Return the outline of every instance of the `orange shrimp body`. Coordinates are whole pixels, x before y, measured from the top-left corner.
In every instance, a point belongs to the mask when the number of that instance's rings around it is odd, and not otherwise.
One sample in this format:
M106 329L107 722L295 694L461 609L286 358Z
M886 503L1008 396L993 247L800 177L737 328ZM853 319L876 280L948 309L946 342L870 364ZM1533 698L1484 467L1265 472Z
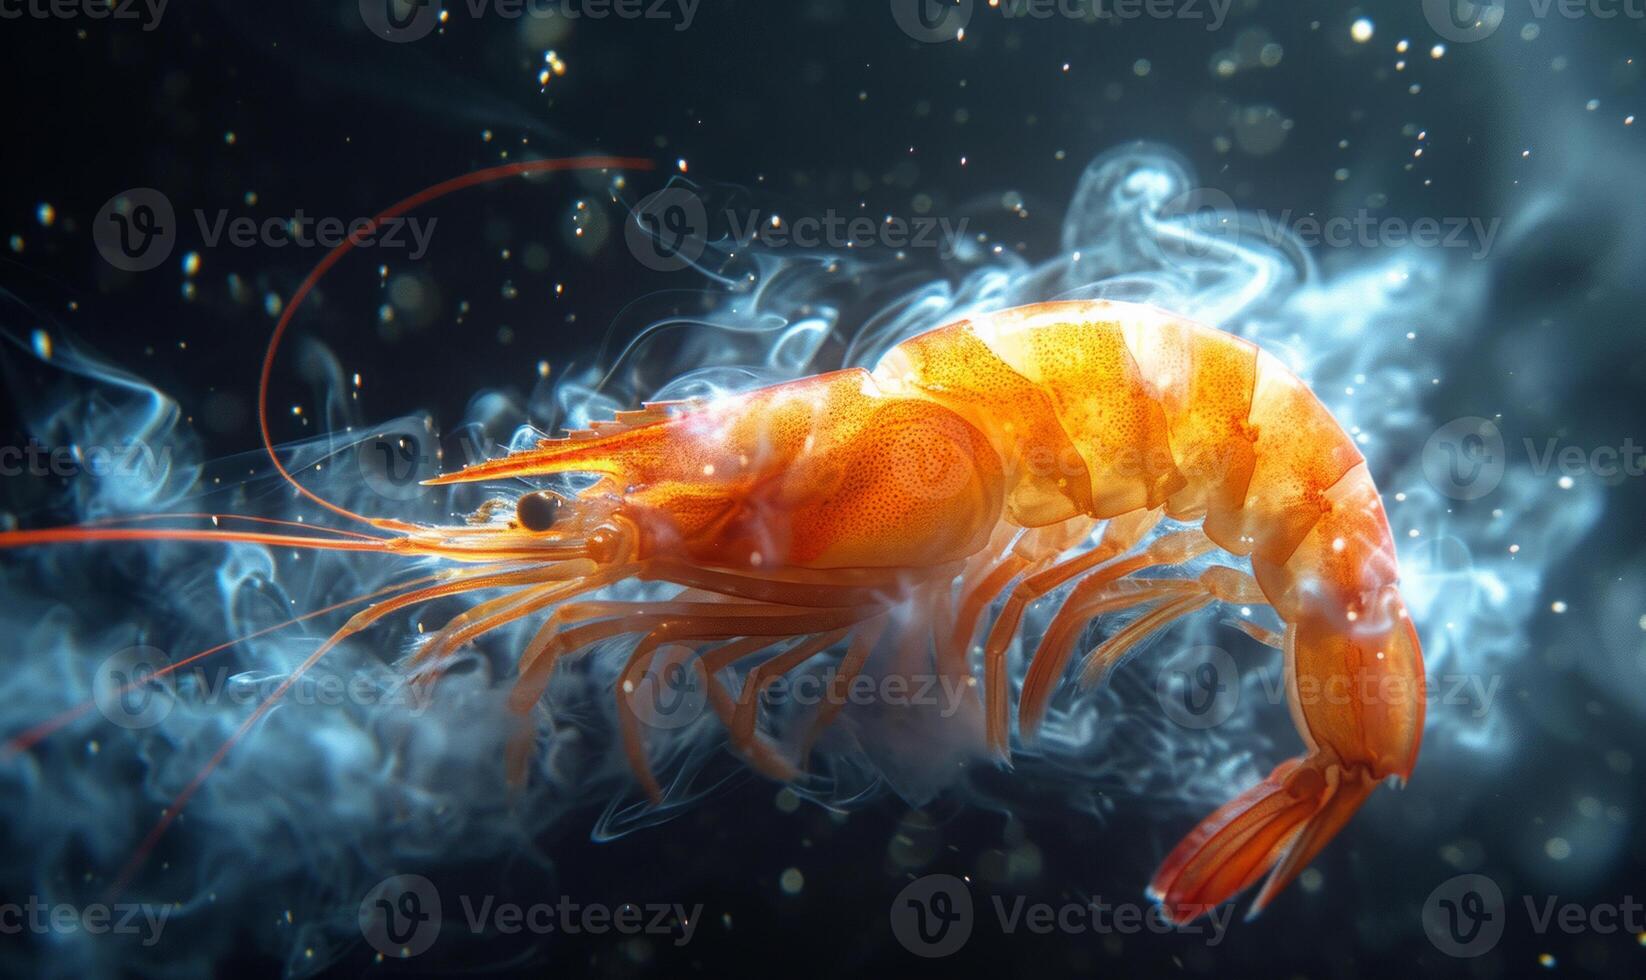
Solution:
M798 770L756 731L758 693L780 674L839 644L847 645L836 678L857 673L887 624L890 602L921 599L931 632L899 639L906 649L928 650L939 670L970 677L972 643L991 606L1006 595L982 645L987 744L1003 759L1009 751L1008 653L1027 605L1066 583L1075 583L1031 655L1017 710L1021 738L1033 740L1084 626L1099 614L1138 608L1144 613L1087 656L1080 681L1093 684L1144 636L1215 601L1271 605L1285 624L1283 636L1253 634L1284 650L1289 703L1306 751L1200 823L1166 859L1150 887L1172 920L1186 922L1269 875L1253 909L1262 909L1341 828L1381 779L1410 777L1421 738L1424 684L1419 643L1397 589L1393 538L1363 457L1324 407L1278 360L1248 342L1150 307L1115 302L1066 302L1021 307L952 324L902 342L872 370L835 371L705 403L668 403L430 481L439 484L576 472L600 476L548 529L528 533L517 519L483 545L493 559L508 539L575 557L580 592L629 576L674 582L687 590L670 602L560 604L522 657L516 708L536 705L557 657L616 634L642 636L620 681L619 704L662 646L697 648L706 677L775 644L798 643L752 669L736 703L716 682L710 692L737 749L762 771L788 779ZM1217 565L1196 577L1131 577L1180 565L1215 548L1250 559L1251 574ZM621 714L630 761L644 787L657 794L630 709ZM1202 526L1141 541L1163 516ZM556 602L567 584L533 585ZM1099 529L1097 547L1063 557ZM833 720L826 704L815 726Z
M1214 602L1272 606L1286 627L1279 635L1248 626L1251 635L1284 651L1288 699L1306 750L1203 821L1166 859L1150 886L1170 919L1185 923L1269 875L1253 909L1263 908L1347 821L1381 779L1410 776L1423 723L1423 671L1418 641L1396 586L1395 546L1364 460L1321 403L1280 362L1248 342L1146 306L1108 302L1041 303L956 322L900 343L872 370L842 370L704 402L654 403L583 431L428 481L447 484L585 473L596 480L576 495L500 493L460 526L426 526L353 514L292 485L317 504L376 529L371 535L248 517L284 531L93 526L0 532L0 549L95 541L224 541L444 559L444 569L349 602L377 600L336 631L252 714L170 806L120 878L125 881L210 772L298 677L341 641L398 610L445 596L496 591L427 638L411 661L427 681L463 646L509 623L547 613L522 652L510 706L523 717L540 703L559 661L615 637L637 637L614 691L623 749L640 785L656 800L637 691L664 650L689 655L734 748L758 770L782 781L798 778L813 740L840 714L844 699L825 698L797 749L783 749L759 727L760 694L783 674L838 648L834 691L855 679L883 642L894 646L897 670L934 669L943 680L980 684L987 751L1007 760L1011 720L1008 658L1029 605L1068 584L1069 589L1027 659L1017 710L1020 740L1033 742L1087 623L1108 612L1140 613L1083 659L1079 683L1093 685L1145 636ZM660 602L601 600L599 592L627 580L670 583L680 590ZM1171 573L1216 548L1250 560L1250 573L1225 565ZM533 729L523 724L508 758L512 778L525 775ZM10 740L6 751L23 751L65 723L62 716ZM728 668L760 657L735 691ZM1164 517L1198 527L1149 536ZM271 362L293 302L264 359L264 403Z

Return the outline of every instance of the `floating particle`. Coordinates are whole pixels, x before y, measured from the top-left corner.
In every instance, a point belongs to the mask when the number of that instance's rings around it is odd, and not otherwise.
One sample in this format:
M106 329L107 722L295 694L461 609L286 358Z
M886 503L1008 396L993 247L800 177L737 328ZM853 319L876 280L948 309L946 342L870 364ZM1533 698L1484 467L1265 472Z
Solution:
M1359 43L1365 43L1371 40L1375 31L1375 24L1368 18L1362 17L1353 22L1350 32L1352 39Z
M1585 107L1587 111L1597 111L1601 104L1599 99L1591 99L1586 102Z
M1557 965L1557 961L1556 957L1549 953L1543 953L1538 956L1538 961L1540 965L1547 969L1552 969Z
M1439 60L1444 57L1447 49L1444 44L1437 43L1431 48L1430 53L1431 58L1435 60Z
M32 348L37 356L43 360L51 359L53 352L53 344L50 334L43 330L37 329L32 332L31 339ZM1643 617L1642 629L1646 629L1646 617Z
M1545 843L1545 851L1548 857L1556 861L1564 860L1571 855L1572 849L1568 841L1560 837L1552 837Z
M21 235L14 234L9 237L8 243L10 250L14 253L21 254L24 250L25 245L24 240Z
M181 265L183 273L189 277L193 277L200 271L201 265L201 257L199 253L195 251L190 251L184 255Z
M1551 604L1551 611L1557 614L1563 614L1569 609L1568 605L1565 601L1557 600Z
M797 868L792 867L782 872L780 879L780 887L785 894L798 895L804 886L804 876Z
M49 203L43 202L37 206L36 213L37 220L42 227L50 228L55 222L57 214L54 206Z
M1574 484L1572 477L1568 476L1561 476L1557 482L1557 485L1564 490L1571 489Z
M1134 74L1140 77L1145 77L1150 74L1152 68L1152 64L1150 60L1145 58L1139 58L1134 62L1133 69Z

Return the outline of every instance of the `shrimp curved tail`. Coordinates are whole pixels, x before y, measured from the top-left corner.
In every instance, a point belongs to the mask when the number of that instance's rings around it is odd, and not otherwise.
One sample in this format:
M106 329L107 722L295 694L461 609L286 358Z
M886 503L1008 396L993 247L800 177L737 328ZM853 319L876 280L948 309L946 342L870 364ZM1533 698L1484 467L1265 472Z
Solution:
M1347 769L1316 757L1299 757L1280 764L1266 779L1216 810L1185 837L1163 862L1147 890L1150 897L1160 903L1167 920L1179 925L1188 923L1253 885L1267 873L1268 879L1250 908L1248 919L1256 916L1319 852L1351 818L1378 783L1359 767Z

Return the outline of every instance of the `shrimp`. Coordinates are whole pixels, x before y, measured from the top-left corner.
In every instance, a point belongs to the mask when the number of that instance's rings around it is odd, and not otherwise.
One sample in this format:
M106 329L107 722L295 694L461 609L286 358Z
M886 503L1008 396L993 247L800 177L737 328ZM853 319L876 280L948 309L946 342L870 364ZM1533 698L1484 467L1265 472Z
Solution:
M1144 637L1213 602L1271 606L1281 618L1289 703L1307 750L1207 818L1168 855L1149 888L1172 921L1186 922L1269 875L1252 908L1260 911L1337 833L1381 779L1410 777L1422 731L1424 681L1419 642L1397 588L1394 541L1364 459L1319 401L1276 358L1240 339L1148 307L1111 301L1030 305L952 324L905 341L875 367L822 374L695 406L655 404L606 426L433 479L438 484L587 472L600 480L574 501L557 501L560 523L522 532L626 576L666 580L715 598L651 606L599 603L560 606L521 658L517 708L536 703L558 658L585 643L619 634L642 635L619 683L629 690L663 643L726 644L702 658L707 673L787 637L803 642L754 668L727 722L735 746L780 779L789 772L754 736L755 699L772 678L839 642L848 646L838 671L848 679L859 669L891 603L918 596L937 617L958 578L962 603L952 621L929 619L940 668L961 671L982 612L1012 586L985 639L982 668L988 746L1003 759L1009 756L1007 654L1028 603L1074 583L1031 657L1017 708L1020 737L1033 740L1083 627L1099 614L1137 608L1145 612L1086 657L1079 682L1093 685ZM1195 577L1133 578L1136 572L1181 565L1215 547L1250 560L1251 574L1220 564ZM1163 517L1202 525L1136 547ZM625 741L640 782L657 793L630 725ZM1102 522L1098 547L1059 562L1058 557Z
M1018 744L1033 744L1086 625L1107 612L1142 613L1083 658L1078 684L1095 685L1145 637L1214 602L1271 606L1285 626L1281 634L1252 633L1283 651L1289 704L1305 750L1205 819L1166 858L1148 889L1171 921L1185 924L1268 876L1252 907L1263 909L1345 824L1380 780L1410 777L1423 723L1423 671L1418 639L1398 591L1394 541L1364 458L1322 405L1278 360L1249 342L1148 306L1101 301L1044 303L971 317L903 341L872 369L845 369L705 401L654 402L577 432L427 480L435 487L577 474L594 481L575 493L499 491L461 526L427 526L355 514L293 486L337 515L367 523L376 533L291 528L242 530L93 526L0 533L0 548L108 540L229 540L444 560L438 573L376 593L262 704L172 803L133 861L139 861L223 757L300 675L338 644L394 612L438 597L502 590L427 637L410 660L419 677L434 678L459 649L506 625L541 615L543 621L521 651L509 706L524 722L542 701L558 665L608 639L634 640L614 687L622 749L640 787L660 800L634 694L664 649L686 649L735 751L757 770L780 781L799 778L812 741L838 717L843 701L824 702L798 752L787 752L760 729L761 692L811 659L840 650L834 684L849 683L884 641L909 658L927 657L945 677L980 678L985 754L1011 759L1009 658L1029 605L1067 586L1066 596L1030 654L1017 705ZM679 590L660 602L619 601L599 594L631 580L664 583ZM526 777L536 729L523 723L507 751L510 779ZM1171 572L1218 548L1251 566L1214 565L1196 576ZM297 303L282 318L264 365L262 407L275 346ZM50 722L9 743L15 752L50 733ZM752 663L740 687L722 681L732 666ZM1149 536L1167 518L1193 528Z

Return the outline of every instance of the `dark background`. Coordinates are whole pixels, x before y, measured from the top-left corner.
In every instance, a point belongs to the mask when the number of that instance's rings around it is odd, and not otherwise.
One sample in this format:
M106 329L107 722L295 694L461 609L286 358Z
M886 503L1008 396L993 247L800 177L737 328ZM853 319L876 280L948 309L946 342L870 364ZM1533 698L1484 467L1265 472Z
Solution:
M909 213L914 193L930 194L935 215L1018 191L1029 216L1001 215L996 240L1032 256L1054 250L1062 211L1086 162L1104 150L1136 138L1168 143L1244 206L1305 212L1333 199L1337 167L1351 167L1391 215L1493 214L1557 175L1512 163L1549 122L1537 107L1551 51L1520 64L1512 25L1486 43L1454 46L1435 64L1418 3L1239 3L1221 32L1177 22L1004 21L980 12L963 45L920 45L899 32L882 0L704 0L689 31L652 21L581 21L553 46L569 70L539 89L543 47L523 43L517 23L456 13L442 35L403 45L371 38L352 3L174 0L157 31L122 24L30 19L0 22L0 73L7 95L0 159L0 240L21 234L24 250L0 252L0 282L20 303L4 324L17 337L40 325L75 336L179 398L212 456L253 448L252 392L272 321L262 304L266 292L287 296L318 255L293 249L206 249L192 298L176 258L150 274L122 274L99 259L86 228L106 199L131 186L159 187L184 211L361 216L439 180L508 159L596 152L653 157L663 170L631 176L631 198L657 188L681 157L693 178L749 188L797 212ZM1475 962L1443 957L1421 933L1418 910L1432 888L1455 872L1432 839L1371 840L1350 830L1318 861L1326 888L1290 888L1267 914L1211 948L1193 936L1002 935L985 919L959 957L929 962L908 955L891 936L886 909L909 877L889 861L909 808L889 798L837 820L815 806L781 812L776 787L751 777L672 822L603 845L587 842L592 811L542 843L558 865L553 887L514 867L503 892L524 903L561 892L587 902L701 901L707 915L689 947L603 937L498 938L440 948L404 967L407 973L638 976L892 973L996 976L1309 975L1524 975L1551 953L1559 973L1637 976L1646 953L1631 935L1542 936L1512 927L1494 952ZM530 389L539 359L591 358L642 296L649 310L690 307L707 285L691 273L655 274L631 260L616 224L606 246L587 255L570 240L578 198L619 215L602 188L571 178L500 184L434 205L440 228L421 271L442 285L430 322L380 328L377 258L351 255L300 322L368 378L366 413L383 418L424 408L449 421L481 387ZM1537 431L1590 434L1598 444L1640 434L1639 255L1624 255L1625 282L1600 282L1594 268L1625 240L1617 214L1598 206L1559 226L1503 279L1493 310L1544 302L1553 357L1567 343L1615 352L1608 360L1570 363L1560 396L1534 406ZM925 811L935 855L922 871L973 875L990 853L1033 840L1044 857L1038 873L1008 886L973 883L980 908L996 892L1056 903L1098 895L1134 902L1162 852L1194 819L1161 828L1129 814L1123 801L1107 826L1080 814L1027 816L942 804ZM1471 806L1486 841L1504 822L1538 819L1543 783L1573 754L1639 744L1640 720L1553 652L1590 641L1542 617L1510 696L1593 706L1583 726L1528 733L1499 792ZM1639 106L1640 21L1570 25L1565 51L1612 117ZM1632 561L1641 536L1639 480L1612 489L1606 522L1570 566L1551 570L1565 596L1602 596ZM1272 106L1293 124L1277 151L1220 150L1245 106ZM1280 64L1217 79L1211 60L1253 27L1284 48ZM1646 854L1636 837L1612 871L1562 899L1612 902L1640 887ZM498 890L495 867L447 870L442 890ZM1488 348L1481 373L1436 396L1470 409L1496 370ZM339 975L398 972L356 943L334 968ZM51 502L8 487L13 508L30 524L50 522ZM250 951L218 972L278 973L281 961ZM527 242L548 247L550 267L532 272L519 262ZM1364 14L1378 23L1373 44L1353 44L1348 25ZM1437 131L1415 167L1408 124ZM1638 170L1605 193L1638 203ZM1489 845L1484 870L1511 882L1514 872ZM791 866L805 875L799 894L784 894L778 877ZM1413 39L1407 72L1393 71L1397 38ZM1371 904L1401 928L1367 928L1361 918ZM266 924L247 922L248 951L264 947ZM276 440L306 434L276 413ZM52 229L35 222L40 201L57 209ZM187 222L176 255L201 246ZM271 402L303 390L285 377ZM244 299L231 295L229 273L247 283Z

